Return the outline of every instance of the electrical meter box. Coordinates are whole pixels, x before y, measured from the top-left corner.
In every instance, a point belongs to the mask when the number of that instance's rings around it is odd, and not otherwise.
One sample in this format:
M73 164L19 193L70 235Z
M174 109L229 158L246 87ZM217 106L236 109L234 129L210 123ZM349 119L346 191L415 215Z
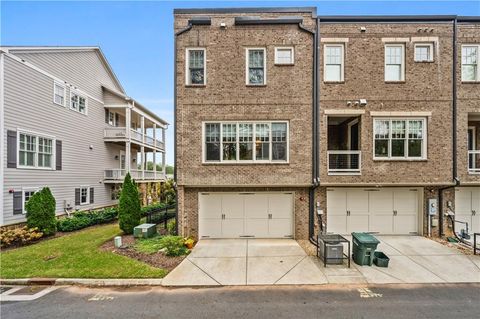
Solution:
M428 211L429 215L434 216L432 215L437 215L437 209L438 203L437 199L429 199L428 202Z

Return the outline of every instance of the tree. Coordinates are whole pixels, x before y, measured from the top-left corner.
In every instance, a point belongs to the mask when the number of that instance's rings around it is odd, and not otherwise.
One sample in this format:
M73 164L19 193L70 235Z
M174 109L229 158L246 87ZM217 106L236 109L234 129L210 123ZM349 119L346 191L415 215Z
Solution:
M26 211L27 225L30 228L36 228L40 231L46 235L51 235L56 233L56 218L55 214L56 206L56 201L48 187L44 187L41 191L35 193L28 201L25 206Z
M132 234L134 227L140 224L141 216L141 205L139 197L139 193L137 187L128 172L124 180L120 196L118 210L119 208L119 225L125 234Z

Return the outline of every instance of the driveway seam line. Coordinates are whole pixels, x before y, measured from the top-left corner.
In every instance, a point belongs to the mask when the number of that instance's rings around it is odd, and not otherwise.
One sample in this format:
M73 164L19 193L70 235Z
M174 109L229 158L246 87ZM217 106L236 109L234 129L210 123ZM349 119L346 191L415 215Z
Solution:
M416 264L428 271L430 273L444 281L446 283L450 282L441 276L439 275L438 275L423 265L417 262L411 258L407 255L404 256L406 257ZM421 255L411 255L414 256L423 256Z
M473 261L471 257L475 255L467 255L467 257L474 265L474 266L480 270L480 266L479 266Z
M223 284L222 284L214 278L209 274L206 272L191 260L188 261L190 262L201 271L209 277L220 285L223 286Z
M274 285L289 273L300 263L308 256L305 256L299 261L290 269L283 275L277 280L272 284Z

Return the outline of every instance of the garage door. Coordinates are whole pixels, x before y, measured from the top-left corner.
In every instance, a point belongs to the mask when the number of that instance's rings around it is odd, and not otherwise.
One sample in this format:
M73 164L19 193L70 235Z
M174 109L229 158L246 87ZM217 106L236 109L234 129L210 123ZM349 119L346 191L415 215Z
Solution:
M455 199L455 220L468 223L469 233L480 232L480 188L476 187L462 187L456 188ZM457 223L455 226L457 231L461 229L466 229L465 225Z
M420 198L421 190L417 189L400 189L396 188L368 189L358 189L332 188L327 190L327 231L342 234L349 234L352 232L372 232L384 234L414 234L418 233L418 225L420 206Z
M278 238L293 237L293 193L199 193L199 232L201 238L233 238L246 237L269 238Z

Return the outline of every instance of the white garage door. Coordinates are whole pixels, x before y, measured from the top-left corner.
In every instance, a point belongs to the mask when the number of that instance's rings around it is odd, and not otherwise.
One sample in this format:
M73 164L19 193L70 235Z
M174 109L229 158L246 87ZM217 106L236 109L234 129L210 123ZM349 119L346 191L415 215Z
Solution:
M199 233L201 238L233 238L246 237L269 238L278 238L293 237L293 193L199 193Z
M455 219L459 221L466 222L468 223L469 233L480 232L480 188L476 187L460 187L456 188L455 199ZM459 224L461 223L456 223L455 227L457 232L461 229L466 229L465 225Z
M352 232L372 232L384 234L414 234L418 233L418 222L419 218L421 190L417 189L403 189L393 188L371 189L358 189L332 188L327 190L327 231L342 234L349 234Z

